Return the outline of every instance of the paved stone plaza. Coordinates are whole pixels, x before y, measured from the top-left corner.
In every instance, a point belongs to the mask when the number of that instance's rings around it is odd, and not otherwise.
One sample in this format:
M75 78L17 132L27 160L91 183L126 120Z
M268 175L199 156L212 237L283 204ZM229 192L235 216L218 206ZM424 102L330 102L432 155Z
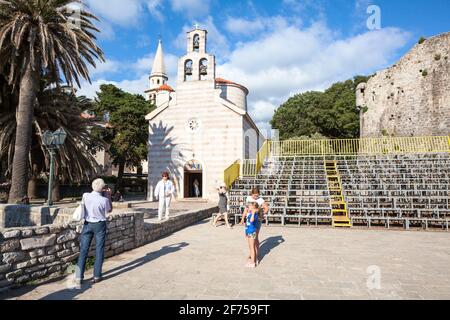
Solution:
M241 226L230 230L224 227L213 228L208 219L170 236L129 252L108 259L104 266L106 280L93 286L88 280L80 290L68 288L69 278L35 287L26 287L10 291L0 296L1 299L240 299L450 299L450 234L443 232L416 232L354 229L350 230L339 230L328 228L295 228L265 227L262 231L262 261L257 269L245 269L247 249ZM377 273L378 266L381 276L380 289L368 289L367 283L370 276ZM377 281L369 281L374 287ZM93 273L88 273L89 280Z

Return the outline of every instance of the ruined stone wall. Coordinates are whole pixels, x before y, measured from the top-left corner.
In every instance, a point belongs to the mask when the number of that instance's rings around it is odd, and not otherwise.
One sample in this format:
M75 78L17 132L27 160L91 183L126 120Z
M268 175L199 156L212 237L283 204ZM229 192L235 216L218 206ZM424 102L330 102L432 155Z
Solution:
M357 94L357 105L361 110L361 137L378 137L383 135L408 136L450 135L450 32L426 40L415 45L411 51L390 68L380 71L365 84L358 85Z

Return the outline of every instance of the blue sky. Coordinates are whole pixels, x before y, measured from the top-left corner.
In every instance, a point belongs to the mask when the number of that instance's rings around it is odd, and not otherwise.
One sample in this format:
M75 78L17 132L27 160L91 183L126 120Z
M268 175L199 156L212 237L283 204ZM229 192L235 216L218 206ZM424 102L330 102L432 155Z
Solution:
M185 53L185 32L193 28L195 23L208 30L208 51L216 55L219 76L241 83L249 88L249 112L261 128L267 128L275 109L291 95L309 90L323 90L334 82L344 80L358 74L370 74L391 65L412 48L421 36L428 37L450 31L450 0L385 0L381 1L361 0L248 0L240 1L198 0L85 0L91 10L101 18L99 43L105 52L107 61L92 72L92 85L84 83L79 93L92 97L101 83L113 83L128 91L142 94L146 88L154 54L159 36L163 39L170 84L176 87L176 59ZM366 9L371 5L377 5L381 11L381 30L369 30L366 23L369 16Z

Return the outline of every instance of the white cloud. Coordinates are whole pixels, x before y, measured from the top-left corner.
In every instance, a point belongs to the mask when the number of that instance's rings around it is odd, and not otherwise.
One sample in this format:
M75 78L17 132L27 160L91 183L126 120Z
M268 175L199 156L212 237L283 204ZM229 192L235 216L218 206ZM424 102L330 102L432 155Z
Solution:
M91 9L100 16L105 18L113 22L121 25L125 25L136 24L137 22L136 18L139 17L142 12L141 10L142 6L142 0L129 0L125 1L121 0L86 0L86 2Z
M288 22L288 18L280 16L266 17L260 16L252 20L242 18L228 17L225 26L226 30L233 34L240 36L253 36L255 35L269 32L270 33L277 29L283 29L289 27L289 25L300 26L302 22L300 18L291 19L290 18Z
M82 82L81 87L78 91L78 95L84 95L90 98L94 98L99 90L99 87L103 84L112 84L128 92L138 94L144 95L144 91L148 89L149 85L149 77L153 63L154 58L154 54L148 54L132 62L121 62L114 60L107 60L105 63L98 65L96 69L91 70L90 74L93 79L92 84L86 81ZM172 54L165 54L165 62L169 79L169 85L175 86L177 78L178 57ZM119 81L106 80L109 74L128 71L134 72L135 76L130 79Z
M256 123L265 122L266 122L268 118L271 118L273 114L275 109L275 105L265 100L259 100L251 104L250 108L249 112L253 115L252 118Z
M99 79L92 82L90 85L89 82L83 82L81 85L81 89L78 89L77 94L79 96L83 95L89 98L96 98L96 93L100 91L100 86L104 84L112 84L119 88L131 93L144 95L144 91L148 89L148 76L144 75L139 78L133 80L113 81L108 80L104 79Z
M91 66L89 68L89 73L91 77L95 77L101 75L116 73L121 69L121 64L119 61L115 60L107 60L103 63L98 63L95 68Z
M149 54L140 58L129 66L139 75L145 74L147 77L150 75L154 60L154 54ZM167 73L169 78L169 82L176 82L176 78L178 65L178 57L172 54L165 54L164 57L166 68Z
M147 0L147 7L151 15L160 21L164 21L164 17L162 11L162 0Z
M194 18L203 17L209 13L210 4L210 0L170 0L173 11L184 13L186 17L190 19Z
M387 66L395 56L398 50L404 46L411 35L396 28L389 28L368 32L352 37L341 39L323 23L315 23L311 27L304 29L292 26L282 29L276 29L271 33L254 40L242 44L232 52L228 61L218 66L218 72L221 76L240 83L249 88L249 109L256 122L261 123L268 122L272 117L274 109L287 99L291 95L309 90L323 90L336 81L346 80L358 74L368 74Z
M262 30L265 28L263 21L260 19L256 19L252 21L241 18L228 17L227 22L226 20L225 28L230 32L235 34L250 35Z
M291 95L309 90L323 90L334 82L348 79L358 74L369 74L381 69L392 63L398 52L410 38L410 34L399 29L389 28L361 33L355 36L342 37L339 33L329 29L324 23L318 22L307 28L302 28L280 17L273 17L266 20L278 21L284 28L267 28L257 37L249 41L240 43L231 51L227 39L216 27L212 18L208 17L200 27L208 29L208 51L216 55L218 60L217 75L242 84L250 89L249 102L249 111L257 125L262 129L268 129L274 110ZM125 64L123 68L134 71L136 75L130 79L112 83L128 91L142 94L148 85L148 77L153 61L153 54L143 57L131 63ZM171 84L175 83L178 57L166 53L165 57ZM81 92L93 97L99 85L108 81L99 78L92 86L84 86ZM186 25L178 39L178 47L185 49L186 45L185 31L192 30ZM104 68L108 70L115 70L115 64L111 60Z
M100 22L95 22L95 24L100 33L98 33L98 38L100 39L109 40L113 40L115 37L115 33L111 24L104 20L100 20Z
M102 23L106 25L110 30L112 27L104 21L106 20L110 23L117 24L123 27L136 26L138 25L147 10L144 10L147 8L150 14L159 21L164 21L163 8L163 0L106 0L85 0L86 3L89 9L102 18Z

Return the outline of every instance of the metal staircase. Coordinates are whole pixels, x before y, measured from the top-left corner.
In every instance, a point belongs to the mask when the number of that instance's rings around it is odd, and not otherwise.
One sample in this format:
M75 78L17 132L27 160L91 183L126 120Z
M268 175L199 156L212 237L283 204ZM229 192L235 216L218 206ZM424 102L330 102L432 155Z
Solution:
M330 202L332 214L332 227L352 227L347 206L343 193L341 179L337 168L337 164L336 160L325 160L324 162L327 178L327 183L330 195Z

